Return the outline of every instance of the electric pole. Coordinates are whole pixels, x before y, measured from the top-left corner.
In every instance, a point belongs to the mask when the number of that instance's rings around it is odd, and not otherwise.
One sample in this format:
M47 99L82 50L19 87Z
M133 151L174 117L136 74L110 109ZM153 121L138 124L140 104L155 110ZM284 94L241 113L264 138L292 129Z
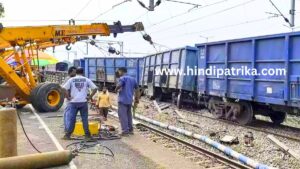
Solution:
M290 26L293 27L295 26L295 0L291 0L291 5L290 16L291 14L290 22Z
M154 4L154 0L149 0L149 11L154 11L154 6L155 8Z

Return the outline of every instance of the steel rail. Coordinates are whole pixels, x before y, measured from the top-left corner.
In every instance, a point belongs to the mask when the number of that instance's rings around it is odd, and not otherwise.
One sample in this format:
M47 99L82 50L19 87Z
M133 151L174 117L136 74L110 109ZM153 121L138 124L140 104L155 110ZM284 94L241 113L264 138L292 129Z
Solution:
M192 149L201 154L208 156L208 157L217 159L217 160L225 165L227 165L232 168L239 169L251 169L251 168L238 162L231 159L227 157L220 155L208 150L190 143L186 141L171 135L167 133L160 130L154 128L150 126L143 123L140 123L135 126L139 127L143 127L155 132L162 136L172 140L176 142L178 142Z

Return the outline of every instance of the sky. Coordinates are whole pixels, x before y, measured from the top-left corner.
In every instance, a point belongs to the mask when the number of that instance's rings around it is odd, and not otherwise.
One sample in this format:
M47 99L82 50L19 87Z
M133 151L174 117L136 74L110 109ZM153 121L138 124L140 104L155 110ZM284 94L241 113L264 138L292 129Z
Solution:
M145 27L145 32L151 36L155 45L153 46L143 39L142 34L138 32L130 33L118 34L117 39L112 36L108 37L97 37L98 40L105 41L118 41L123 42L124 48L124 56L129 57L134 57L143 56L166 50L187 46L193 46L198 43L201 43L271 34L295 31L300 31L300 0L296 0L296 17L294 29L289 28L287 23L285 23L282 17L274 17L274 15L268 13L278 13L268 0L181 0L179 1L194 3L200 5L196 8L192 5L176 3L163 0L160 6L156 7L154 11L148 11L140 6L136 0L127 1L121 0L30 0L24 1L20 0L2 0L5 10L5 17L0 19L4 27L13 26L57 25L68 24L68 19L75 19L77 24L89 24L97 22L112 24L116 21L121 21L122 25L131 24L138 22L142 22ZM68 52L63 46L55 48L55 54L52 49L47 50L47 53L52 54L60 60L70 60L87 57L117 56L107 52L109 46L113 46L119 51L120 45L113 43L99 43L100 49L82 42L79 42L72 46L72 50ZM290 18L289 12L290 8L290 0L273 0L274 3L287 18ZM148 6L150 0L140 0Z

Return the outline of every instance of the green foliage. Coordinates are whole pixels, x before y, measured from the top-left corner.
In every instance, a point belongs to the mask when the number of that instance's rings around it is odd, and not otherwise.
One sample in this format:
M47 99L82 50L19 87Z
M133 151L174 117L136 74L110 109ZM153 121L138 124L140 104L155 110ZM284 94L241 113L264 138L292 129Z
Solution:
M5 13L4 7L2 3L0 3L0 18L3 18L4 17L4 13Z

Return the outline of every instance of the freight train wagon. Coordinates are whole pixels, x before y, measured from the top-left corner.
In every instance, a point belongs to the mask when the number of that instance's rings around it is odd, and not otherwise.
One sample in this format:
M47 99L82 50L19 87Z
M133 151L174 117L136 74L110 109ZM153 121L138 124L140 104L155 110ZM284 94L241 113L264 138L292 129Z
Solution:
M81 68L85 69L85 59L74 59L73 62L73 66L78 67L83 67Z
M283 122L287 113L294 113L299 114L300 102L300 31L294 33L290 33L256 37L203 44L196 45L199 50L198 68L205 68L213 67L218 68L234 68L238 69L244 67L249 68L254 71L256 70L258 74L254 76L247 74L242 75L241 73L229 76L203 75L198 75L198 87L199 99L204 103L208 103L208 108L216 117L234 120L242 124L247 124L251 122L255 114L260 114L269 116L273 122L278 124ZM273 71L268 75L262 75L263 69L267 70L276 70L279 74L273 76ZM286 75L280 75L283 69L286 71Z
M118 81L118 79L115 74L118 68L123 67L127 68L127 74L133 77L139 82L140 74L142 68L139 63L143 63L143 58L134 58L120 57L116 58L110 57L98 57L96 58L85 58L85 73L86 77L87 77L96 83L101 86L107 86L109 90L114 90L116 85Z
M188 67L194 69L197 65L197 59L198 49L194 47L190 47L186 47L172 50L148 56L145 57L145 62L144 66L143 77L141 80L141 84L145 90L145 94L150 97L160 100L167 99L172 99L173 103L177 104L180 107L183 102L191 101L196 103L197 99L197 89L196 80L197 76L192 74L184 76L183 73L187 73ZM166 72L162 72L163 70L172 71L181 71L181 73L174 73L169 74ZM160 76L158 71L159 69L162 73Z

